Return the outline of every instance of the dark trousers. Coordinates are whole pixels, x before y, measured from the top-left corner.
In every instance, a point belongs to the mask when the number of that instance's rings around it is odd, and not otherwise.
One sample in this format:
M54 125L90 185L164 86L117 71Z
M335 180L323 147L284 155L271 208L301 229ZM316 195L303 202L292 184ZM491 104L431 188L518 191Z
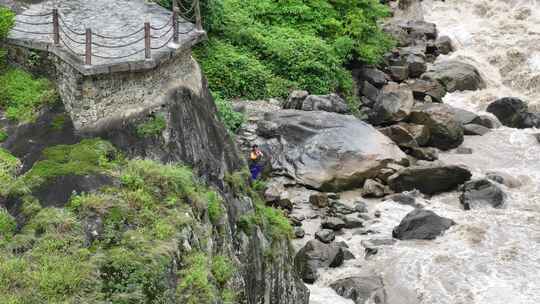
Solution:
M256 180L262 172L263 170L263 165L258 164L254 163L256 164L251 164L250 167L251 176L252 180Z

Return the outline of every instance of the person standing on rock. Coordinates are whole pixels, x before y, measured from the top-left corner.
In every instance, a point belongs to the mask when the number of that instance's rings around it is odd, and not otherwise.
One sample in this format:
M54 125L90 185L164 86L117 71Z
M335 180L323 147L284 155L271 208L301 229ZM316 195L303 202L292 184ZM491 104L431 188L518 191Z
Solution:
M259 145L253 145L250 153L250 157L249 164L251 175L252 180L256 180L262 172L264 168L264 163L263 159L264 155L258 146Z

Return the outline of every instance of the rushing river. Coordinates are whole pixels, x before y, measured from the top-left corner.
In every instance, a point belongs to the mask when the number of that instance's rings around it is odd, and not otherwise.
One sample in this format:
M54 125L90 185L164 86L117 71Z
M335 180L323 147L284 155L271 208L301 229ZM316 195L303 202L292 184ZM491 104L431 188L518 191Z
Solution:
M383 216L371 228L379 233L370 236L354 235L349 231L337 237L336 241L346 241L357 258L336 269L326 270L312 287L311 304L348 304L353 303L336 295L327 285L338 279L363 273L380 273L383 277L391 304L419 303L433 304L540 304L540 145L533 136L539 130L516 130L502 127L483 136L466 137L463 146L474 149L472 154L458 154L452 151L441 155L441 161L452 164L464 164L470 168L475 177L483 177L489 170L507 173L519 179L523 186L511 189L502 187L509 197L503 209L489 208L465 211L460 206L457 193L447 193L423 201L429 209L458 223L435 241L403 241L391 246L384 247L368 261L364 260L362 240L373 238L391 238L391 231L412 208L391 202L373 202L371 211L380 210ZM482 113L490 102L499 97L514 96L529 101L532 109L540 110L536 103L540 103L540 1L526 0L449 0L445 1L423 0L425 21L436 23L440 34L450 36L458 49L449 56L442 56L438 59L456 58L477 66L488 85L486 90L448 94L443 101L454 106ZM317 222L307 224L306 231L311 235L317 228Z

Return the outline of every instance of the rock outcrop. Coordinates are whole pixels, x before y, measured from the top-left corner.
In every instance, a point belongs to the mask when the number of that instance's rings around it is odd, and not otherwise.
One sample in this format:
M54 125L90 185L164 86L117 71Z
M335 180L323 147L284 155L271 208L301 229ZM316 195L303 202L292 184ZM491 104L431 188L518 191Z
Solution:
M521 128L519 129L527 128L540 127L540 113L533 113L529 112L527 103L517 98L509 98L502 98L495 101L488 106L487 111L495 115L503 125L514 128Z
M368 124L352 116L325 112L311 111L284 110L279 112L267 113L264 121L260 122L258 131L262 142L267 146L272 156L272 169L280 174L293 177L297 183L308 187L325 191L333 191L344 190L362 186L365 180L376 176L379 170L392 163L402 163L407 161L405 155L392 141Z
M449 166L443 165L423 166L415 166L401 169L389 178L388 183L391 189L397 192L410 191L416 189L426 194L434 194L455 189L456 188L470 179L472 175L467 169L460 166L451 165Z
M499 208L503 206L506 198L506 195L498 186L486 179L481 179L468 182L462 186L462 192L460 196L460 201L465 210L468 210L472 209L486 206L490 206L495 208Z
M452 226L456 224L453 220L447 218L441 217L432 211L423 209L416 209L406 215L398 226L393 229L393 237L402 240L410 240L414 239L427 240L432 240L436 238Z
M329 286L336 291L336 293L345 298L353 300L355 304L364 304L368 303L387 304L387 298L382 279L377 276L356 276L342 279L335 281Z
M317 240L311 240L298 252L295 258L295 268L305 282L310 284L315 282L318 277L318 269L325 267L338 267L343 263L344 257L344 251L342 247L335 245L325 244Z

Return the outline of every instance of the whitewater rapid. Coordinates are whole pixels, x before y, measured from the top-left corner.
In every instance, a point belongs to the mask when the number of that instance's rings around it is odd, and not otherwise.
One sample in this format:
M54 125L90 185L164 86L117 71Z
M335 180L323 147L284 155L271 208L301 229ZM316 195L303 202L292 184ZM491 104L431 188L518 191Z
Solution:
M510 174L522 183L521 187L512 189L502 186L508 197L505 207L501 209L488 208L468 211L462 209L456 192L440 195L421 201L428 208L459 223L434 241L403 241L380 249L378 254L366 261L363 256L362 240L377 238L391 238L391 231L412 208L391 202L370 202L371 213L379 209L383 216L369 228L378 232L372 235L353 235L349 230L335 240L347 242L357 259L345 262L344 266L322 271L320 279L309 287L312 293L310 304L349 304L354 303L336 295L328 286L335 280L364 273L382 274L388 294L388 303L396 304L540 304L540 145L532 135L540 130L519 130L502 127L483 136L467 136L463 145L473 150L473 154L458 154L453 151L442 153L440 158L444 163L466 165L476 178L484 177L487 172L496 171ZM522 98L530 103L530 108L539 110L540 96L540 1L524 0L449 0L445 1L423 0L424 20L437 24L440 35L450 36L457 50L447 56L440 56L437 60L453 58L470 63L477 67L488 84L485 90L447 94L444 103L483 114L489 103L500 97L512 96ZM318 228L316 221L305 226L308 235L312 235ZM351 201L358 193L350 193Z

